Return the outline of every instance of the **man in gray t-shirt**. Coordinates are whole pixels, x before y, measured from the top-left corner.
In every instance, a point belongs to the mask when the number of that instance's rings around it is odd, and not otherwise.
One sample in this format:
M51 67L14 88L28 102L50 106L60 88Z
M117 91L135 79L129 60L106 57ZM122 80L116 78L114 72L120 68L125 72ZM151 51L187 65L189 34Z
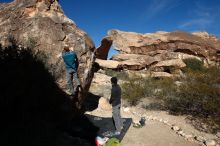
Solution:
M112 106L112 113L115 126L116 130L115 135L120 135L121 129L122 128L121 125L121 117L120 113L121 101L121 89L119 85L117 83L117 79L116 77L112 77L111 79L112 87L111 92L111 96L109 102Z

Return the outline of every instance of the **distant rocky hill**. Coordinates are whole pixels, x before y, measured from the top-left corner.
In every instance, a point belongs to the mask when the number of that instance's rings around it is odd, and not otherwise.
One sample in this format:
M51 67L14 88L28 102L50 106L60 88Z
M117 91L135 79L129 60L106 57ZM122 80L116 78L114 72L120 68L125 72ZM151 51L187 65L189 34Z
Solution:
M176 31L178 32L161 32L141 34L133 32L125 32L117 30L112 30L108 32L108 36L103 39L100 47L96 51L98 59L95 61L105 68L117 69L140 70L150 70L157 73L178 73L181 68L185 67L185 62L184 64L183 59L190 58L196 58L202 61L207 65L214 65L219 64L220 60L220 42L216 36L210 35L206 32L199 32L191 33ZM113 48L119 52L119 54L113 56L111 60L107 60L107 54L112 44Z
M10 3L0 3L0 44L4 46L10 45L10 40L12 39L19 45L26 47L30 47L36 51L38 50L43 52L47 55L44 57L46 58L51 70L55 70L56 73L66 75L62 72L63 68L63 62L61 58L60 59L60 54L64 45L68 45L73 48L76 52L79 59L80 64L79 69L79 74L84 89L87 91L90 85L93 76L92 67L95 58L94 53L94 49L95 49L93 41L89 38L87 34L78 28L74 22L67 17L66 17L57 0L16 0Z

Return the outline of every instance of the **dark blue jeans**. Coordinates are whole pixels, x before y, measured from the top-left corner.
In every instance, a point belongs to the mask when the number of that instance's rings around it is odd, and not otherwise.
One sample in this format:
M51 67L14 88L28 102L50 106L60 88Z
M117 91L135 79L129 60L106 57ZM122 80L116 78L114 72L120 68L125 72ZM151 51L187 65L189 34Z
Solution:
M70 71L72 72L68 71L70 72L67 71L67 83L69 90L74 97L76 93L76 89L79 85L80 87L80 82L76 71ZM76 86L75 87L74 89L73 81L74 82Z

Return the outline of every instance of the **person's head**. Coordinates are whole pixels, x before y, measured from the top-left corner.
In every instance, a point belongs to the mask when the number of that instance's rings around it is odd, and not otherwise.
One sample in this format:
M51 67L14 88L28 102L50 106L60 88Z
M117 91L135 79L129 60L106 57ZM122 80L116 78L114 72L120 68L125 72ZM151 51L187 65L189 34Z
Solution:
M117 80L118 81L116 77L112 77L111 80L112 85L113 84L117 84Z
M70 51L69 46L65 45L63 49L64 51L69 52Z

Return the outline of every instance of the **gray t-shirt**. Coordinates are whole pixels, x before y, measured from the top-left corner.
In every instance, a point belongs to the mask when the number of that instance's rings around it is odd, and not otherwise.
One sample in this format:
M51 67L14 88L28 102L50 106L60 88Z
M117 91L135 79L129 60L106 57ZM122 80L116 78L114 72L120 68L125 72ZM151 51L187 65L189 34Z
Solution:
M121 104L121 89L119 85L118 84L114 85L113 83L111 91L110 104L111 102L112 106L116 106L120 104Z

